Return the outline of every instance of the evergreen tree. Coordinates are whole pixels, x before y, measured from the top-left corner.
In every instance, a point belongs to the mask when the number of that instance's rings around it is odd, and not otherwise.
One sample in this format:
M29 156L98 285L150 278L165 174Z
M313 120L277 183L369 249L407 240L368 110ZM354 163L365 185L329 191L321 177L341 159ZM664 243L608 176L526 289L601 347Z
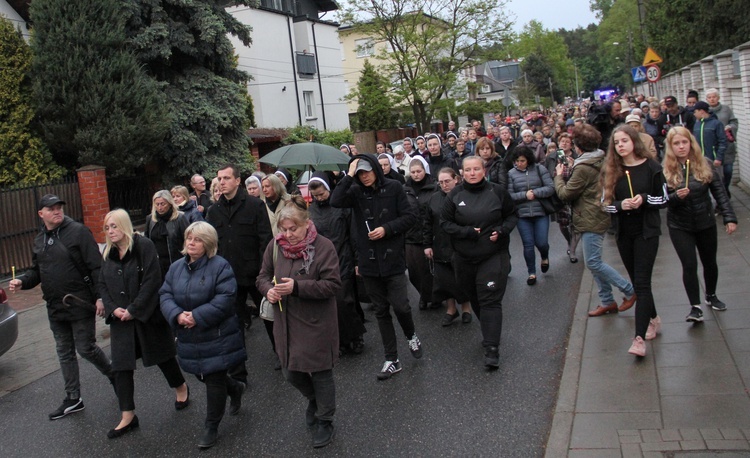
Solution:
M380 75L372 64L365 60L363 70L356 89L356 95L359 105L357 114L358 124L360 131L365 131L385 129L392 127L391 102L386 80Z
M92 164L104 165L110 175L129 174L161 153L160 145L167 132L170 120L159 84L145 73L133 52L128 49L125 32L126 12L120 0L34 0L29 9L34 26L32 39L34 100L45 138L57 162L67 167Z
M233 47L226 34L236 35L247 46L250 42L250 29L225 11L226 1L204 0L125 0L129 13L128 34L132 45L151 76L165 85L166 104L171 116L170 132L163 145L164 155L161 159L162 171L174 177L187 177L194 173L214 173L221 163L229 161L237 163L244 172L253 169L246 133L247 121L246 110L248 106L245 83L250 76L237 69Z
M15 29L11 22L0 16L0 152L0 186L20 184L42 183L62 175L64 170L56 165L43 142L32 130L31 126L34 114L30 102L31 91L27 73L31 64L31 52L20 32Z

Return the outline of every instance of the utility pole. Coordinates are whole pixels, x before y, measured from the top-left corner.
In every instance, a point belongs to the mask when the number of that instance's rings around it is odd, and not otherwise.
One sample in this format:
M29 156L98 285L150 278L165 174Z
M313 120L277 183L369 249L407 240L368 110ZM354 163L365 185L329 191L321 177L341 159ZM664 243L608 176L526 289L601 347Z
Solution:
M579 89L579 85L577 69L577 63L575 62L574 61L575 78L575 82L576 94L574 99L577 100L579 99L580 95Z

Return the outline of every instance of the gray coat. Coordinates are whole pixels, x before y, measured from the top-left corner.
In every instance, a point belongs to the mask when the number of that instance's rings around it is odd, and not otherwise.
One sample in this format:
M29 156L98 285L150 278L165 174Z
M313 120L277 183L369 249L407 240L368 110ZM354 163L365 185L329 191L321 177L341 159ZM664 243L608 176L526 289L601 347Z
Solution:
M516 205L518 218L527 218L547 215L538 199L551 197L554 192L554 184L548 170L542 165L539 164L529 165L523 172L514 167L508 173L508 191ZM526 194L529 190L534 190L535 200L528 200Z
M115 371L136 370L136 358L142 356L144 366L151 366L166 361L175 356L174 335L159 309L159 298L158 291L161 284L161 272L155 248L151 240L135 234L133 249L121 259L116 246L111 250L107 259L102 262L99 279L99 287L107 316L106 322L110 324L112 368ZM125 308L132 316L133 320L121 321L112 315L116 308ZM136 339L141 353L136 353Z
M727 105L718 104L716 107L711 108L711 110L722 123L725 126L731 126L733 135L735 139L737 138L738 126L738 120L734 114L732 109ZM724 159L723 163L728 164L733 164L736 156L736 141L734 142L727 142L727 148L724 154Z

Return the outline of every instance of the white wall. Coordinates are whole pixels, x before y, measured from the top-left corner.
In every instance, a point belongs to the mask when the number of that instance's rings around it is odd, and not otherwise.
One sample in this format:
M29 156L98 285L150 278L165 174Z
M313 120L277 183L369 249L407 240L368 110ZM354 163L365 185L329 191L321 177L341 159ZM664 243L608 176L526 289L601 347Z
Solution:
M310 125L320 130L324 129L322 100L325 106L325 127L329 130L337 130L349 127L346 105L341 100L345 91L341 68L341 61L336 27L319 23L315 25L315 30L322 88L322 97L317 75L312 79L301 79L294 74L293 60L295 51L314 52L310 21L293 24L291 18L285 15L244 7L236 7L227 9L239 20L253 28L251 35L253 42L248 48L234 37L230 38L239 57L239 67L253 76L254 80L248 83L248 91L253 99L257 126L264 128L277 128L292 127L299 124L297 100L302 117L302 124ZM314 118L305 118L303 91L312 91L316 106ZM290 43L287 21L292 28L292 47ZM295 90L295 79L297 84L298 94Z
M24 37L28 42L29 38L29 33L27 28L26 23L16 11L8 4L6 0L0 0L0 16L2 16L14 23L14 25L19 26L20 24L20 29Z

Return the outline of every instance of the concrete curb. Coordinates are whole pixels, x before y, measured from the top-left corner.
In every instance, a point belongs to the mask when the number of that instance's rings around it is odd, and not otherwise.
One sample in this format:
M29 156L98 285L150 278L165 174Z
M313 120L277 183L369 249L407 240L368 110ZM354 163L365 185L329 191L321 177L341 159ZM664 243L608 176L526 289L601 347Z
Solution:
M584 269L570 332L563 370L551 428L546 447L545 456L549 458L567 457L570 443L576 404L588 314L588 310L593 292L593 277L588 269Z

